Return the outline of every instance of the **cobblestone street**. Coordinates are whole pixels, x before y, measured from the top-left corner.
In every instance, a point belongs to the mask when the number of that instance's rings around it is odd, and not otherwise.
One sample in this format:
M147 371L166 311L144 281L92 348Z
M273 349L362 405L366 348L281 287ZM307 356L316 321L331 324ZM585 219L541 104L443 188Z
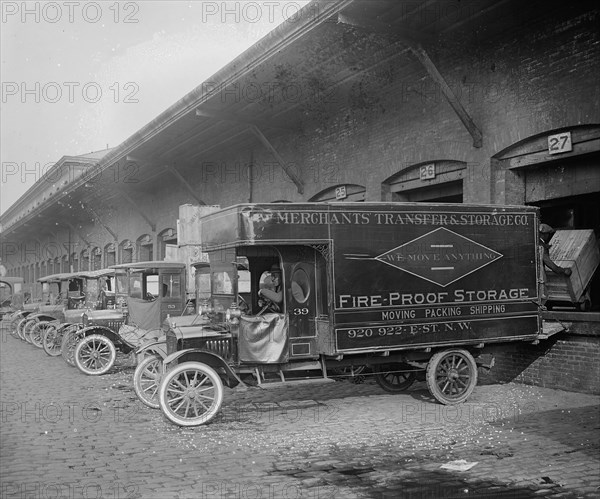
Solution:
M133 367L124 361L106 376L90 377L4 332L1 339L1 498L264 498L304 498L563 497L597 497L600 492L600 440L599 397L514 384L478 386L467 404L451 407L433 403L423 383L416 383L406 394L390 395L368 378L358 385L347 380L266 390L260 388L226 389L223 411L209 426L185 429L170 424L158 410L149 409L137 400L131 382ZM456 459L476 464L467 471L450 471L440 467Z

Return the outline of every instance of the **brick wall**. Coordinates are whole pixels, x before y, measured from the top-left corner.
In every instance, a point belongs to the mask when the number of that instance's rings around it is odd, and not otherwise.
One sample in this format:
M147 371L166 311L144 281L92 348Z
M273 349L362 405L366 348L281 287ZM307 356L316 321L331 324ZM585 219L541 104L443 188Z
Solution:
M495 366L490 370L480 369L479 384L487 384L513 381L532 385L585 393L600 394L600 335L588 336L564 333L560 333L547 340L543 340L537 345L526 343L514 343L506 345L491 346L486 348L486 353L493 353L495 357Z

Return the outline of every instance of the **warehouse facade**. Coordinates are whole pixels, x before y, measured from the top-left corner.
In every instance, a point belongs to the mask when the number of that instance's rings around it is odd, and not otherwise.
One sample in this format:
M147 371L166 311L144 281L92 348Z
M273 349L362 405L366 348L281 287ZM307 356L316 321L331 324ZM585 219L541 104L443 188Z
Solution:
M594 229L600 235L600 89L596 80L600 70L599 10L593 2L528 2L484 0L414 2L313 1L295 19L280 26L117 147L84 156L64 157L2 216L2 259L10 275L24 277L33 295L40 294L35 284L38 277L58 271L103 268L115 263L164 258L170 246L177 244L180 204L229 206L240 202L307 201L391 201L505 204L528 204L540 206L542 221L558 228ZM600 309L598 275L591 286L594 310Z

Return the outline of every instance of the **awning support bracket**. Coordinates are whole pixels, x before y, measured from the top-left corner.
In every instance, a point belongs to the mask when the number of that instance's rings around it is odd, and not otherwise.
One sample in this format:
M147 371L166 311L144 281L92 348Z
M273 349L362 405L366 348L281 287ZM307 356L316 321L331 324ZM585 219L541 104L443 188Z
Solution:
M449 103L473 139L473 147L478 148L482 148L482 133L476 125L433 62L418 39L423 39L423 35L416 33L409 33L408 36L397 33L393 27L384 23L373 21L363 21L342 14L338 14L338 23L347 25L368 31L393 36L399 42L407 46L423 66L433 81L439 85L442 92Z
M180 173L174 166L169 165L165 165L165 169L174 175L184 187L199 204L204 206L207 204L199 198L189 183Z
M304 182L300 179L289 165L287 165L281 156L275 148L270 142L263 134L256 125L251 125L249 128L251 131L259 140L271 153L275 158L281 167L296 186L299 194L304 194Z

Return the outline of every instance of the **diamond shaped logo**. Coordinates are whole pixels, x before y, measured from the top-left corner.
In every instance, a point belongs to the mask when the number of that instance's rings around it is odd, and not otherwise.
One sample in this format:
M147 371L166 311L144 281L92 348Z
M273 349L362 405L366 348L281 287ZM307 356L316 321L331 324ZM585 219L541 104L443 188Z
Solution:
M375 257L375 259L428 281L444 287L476 271L502 257L503 255L479 243L445 228L439 228Z

